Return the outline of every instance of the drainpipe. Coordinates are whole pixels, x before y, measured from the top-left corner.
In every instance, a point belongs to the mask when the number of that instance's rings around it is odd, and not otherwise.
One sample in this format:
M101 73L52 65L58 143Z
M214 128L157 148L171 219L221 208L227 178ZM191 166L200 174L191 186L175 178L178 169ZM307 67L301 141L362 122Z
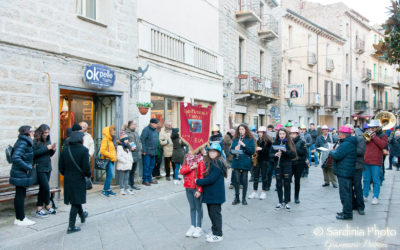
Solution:
M352 110L353 100L352 95L353 91L352 76L352 20L350 16L350 46L349 57L349 61L350 79L350 110L350 125L352 122L351 123L352 118Z
M317 92L317 95L319 95L319 52L318 48L319 36L320 32L317 32L316 37L316 45L317 43L316 50L316 55L317 61L316 65L317 69L317 84L316 88ZM320 125L319 112L319 108L317 108L317 125ZM321 98L320 99L321 101Z

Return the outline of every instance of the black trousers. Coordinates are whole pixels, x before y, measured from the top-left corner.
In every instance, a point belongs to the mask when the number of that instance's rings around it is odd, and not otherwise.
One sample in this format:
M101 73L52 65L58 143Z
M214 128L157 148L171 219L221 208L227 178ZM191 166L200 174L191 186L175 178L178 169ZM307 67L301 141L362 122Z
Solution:
M290 202L290 198L291 186L290 182L291 176L292 166L290 165L288 166L280 166L279 168L275 168L276 184L277 191L279 202L280 203L284 203L282 202L288 203ZM283 191L284 188L284 193Z
M15 193L14 203L14 207L16 216L16 219L21 220L22 220L25 218L24 209L24 200L26 196L26 189L28 188L17 186L15 188L16 192Z
M361 169L356 169L352 179L352 204L353 208L361 210L364 210L365 206L363 198L362 179L362 174L363 170Z
M156 158L155 164L152 174L153 177L159 177L161 175L160 170L161 163L162 161L162 157L161 159L157 157Z
M211 221L212 223L212 231L213 235L218 236L223 236L222 231L222 219L221 208L221 204L207 204L208 213Z
M272 177L274 170L274 166L272 162L267 162L267 166L266 181L266 187L269 189L271 186L272 181Z
M389 157L389 169L392 169L393 161L392 163L394 156L395 155L390 154Z
M77 214L80 214L78 215L83 216L83 209L81 204L71 204L70 214L69 219L69 227L74 227L75 225Z
M135 185L134 178L135 178L135 174L137 169L137 166L138 162L134 162L132 165L132 167L129 173L129 186L131 187Z
M170 172L172 160L172 157L164 157L164 163L165 167L166 177L170 177ZM173 169L174 171L175 167L173 164Z
M295 193L294 197L296 199L294 200L299 199L300 186L301 178L305 168L305 164L299 164L297 165L293 165L293 173L294 179Z
M39 190L37 202L36 206L43 206L43 202L47 207L50 203L50 188L49 183L51 172L52 171L48 172L38 172L37 175L38 178Z
M233 171L234 179L235 195L238 196L240 195L240 185L243 185L242 195L242 199L245 199L247 193L248 183L248 170L246 170L234 169Z
M267 174L268 162L266 161L260 161L262 162L258 162L257 166L253 167L253 174L254 178L253 187L254 190L258 190L258 187L260 174L261 171L262 190L265 191L266 191L267 187Z
M343 208L343 214L348 217L352 217L352 178L350 178L338 177L339 187L339 192L340 198Z

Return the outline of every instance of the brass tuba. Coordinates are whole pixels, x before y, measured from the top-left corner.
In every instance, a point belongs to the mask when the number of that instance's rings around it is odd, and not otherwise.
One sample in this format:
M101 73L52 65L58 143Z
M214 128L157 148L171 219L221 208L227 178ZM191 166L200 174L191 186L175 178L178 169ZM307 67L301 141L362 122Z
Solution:
M369 131L367 132L362 135L363 137L367 142L371 141L371 138L374 134L383 130L383 131L388 130L394 127L396 123L396 117L391 113L386 111L382 111L375 116L375 119L380 121L381 126L376 129L378 130L374 131Z

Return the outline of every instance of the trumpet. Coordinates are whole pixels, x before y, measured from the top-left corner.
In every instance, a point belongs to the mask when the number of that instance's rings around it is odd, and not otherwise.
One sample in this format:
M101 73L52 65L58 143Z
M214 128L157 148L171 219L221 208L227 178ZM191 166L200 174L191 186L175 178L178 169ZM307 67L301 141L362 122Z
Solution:
M379 120L381 125L381 126L376 129L376 131L370 131L366 132L362 135L366 142L372 141L371 140L372 136L375 134L385 130L388 130L394 127L396 123L396 117L391 113L386 111L382 111L375 116L375 119Z

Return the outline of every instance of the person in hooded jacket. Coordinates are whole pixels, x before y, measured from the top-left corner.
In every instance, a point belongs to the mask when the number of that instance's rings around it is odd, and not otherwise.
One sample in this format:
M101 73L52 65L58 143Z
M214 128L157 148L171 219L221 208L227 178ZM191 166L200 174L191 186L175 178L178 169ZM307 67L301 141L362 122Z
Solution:
M290 194L291 188L290 179L292 171L292 165L297 156L296 153L296 148L294 144L292 139L290 138L289 133L285 128L282 128L277 131L276 139L273 144L270 153L270 157L274 159L276 181L276 185L279 202L276 206L276 209L280 209L284 207L288 211L291 209L289 204L290 200ZM282 149L278 150L277 148L273 148L281 145ZM284 193L282 192L284 188Z
M391 138L389 142L391 150L391 154L393 155L394 161L394 166L397 167L397 171L399 171L400 167L398 160L399 161L398 157L399 159L400 155L400 131L396 131L394 136Z
M364 157L366 146L365 140L362 136L363 132L358 128L354 129L354 127L350 124L344 125L348 127L352 130L353 137L354 135L357 139L357 158L356 162L355 169L352 181L352 191L353 195L352 196L353 210L357 210L360 215L364 215L366 213L364 212L365 206L363 197L362 180L362 175L364 168Z
M86 182L85 177L90 177L91 175L89 156L89 151L83 144L84 133L75 131L71 135L67 145L63 149L60 155L59 162L59 173L64 176L64 203L67 205L71 204L69 219L69 223L67 232L68 234L80 231L81 229L75 225L77 214L81 218L81 223L85 223L86 219L88 216L88 212L83 210L82 205L86 203Z
M255 146L256 142L252 132L246 124L242 124L237 127L233 141L231 147L231 152L234 156L231 167L233 170L234 180L235 194L235 198L231 205L236 205L240 203L239 195L240 185L243 185L242 196L242 204L247 205L246 197L247 193L248 181L248 173L252 167L252 156L255 152Z
M50 128L47 124L42 124L36 129L34 137L33 146L36 168L37 172L37 176L39 187L39 192L37 198L37 207L36 216L44 218L44 217L48 217L48 214L56 214L56 210L50 207L50 187L49 183L52 169L51 162L51 158L56 151L56 143L52 144L50 140ZM43 203L45 206L46 211L43 210Z
M352 211L352 181L354 174L357 157L357 138L351 135L351 130L349 127L341 126L339 130L339 145L335 148L329 152L334 161L334 174L338 177L339 187L339 192L340 198L343 208L342 212L337 213L336 219L341 220L351 220L353 216Z
M16 142L13 147L12 156L12 164L10 172L10 178L9 183L15 186L15 194L14 201L15 217L14 224L20 226L28 226L33 225L36 223L25 216L24 209L24 202L26 195L26 191L28 187L32 185L32 181L31 172L32 174L34 156L33 149L33 143L32 139L34 134L34 130L29 126L25 125L20 127L18 131L19 133L18 138Z
M116 146L114 143L114 138L116 134L116 130L114 125L102 129L103 138L101 142L100 151L101 156L102 154L102 159L108 159L109 163L106 169L106 179L104 185L104 187L102 193L104 196L109 197L109 195L116 195L116 193L111 190L111 182L114 176L114 173L115 163L117 160L117 155Z
M308 154L307 151L307 147L305 141L301 139L299 135L299 131L297 127L292 127L291 132L290 130L290 135L296 147L297 158L296 159L293 163L292 168L292 172L294 176L295 192L294 198L296 204L300 203L299 197L300 187L300 182L302 174L304 170L307 166L306 163Z

